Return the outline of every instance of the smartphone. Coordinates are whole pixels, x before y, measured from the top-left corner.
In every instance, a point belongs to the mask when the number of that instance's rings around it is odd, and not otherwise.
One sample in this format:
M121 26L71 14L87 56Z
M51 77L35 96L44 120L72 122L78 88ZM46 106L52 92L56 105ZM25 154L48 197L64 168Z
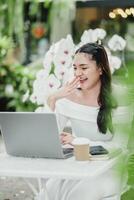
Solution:
M98 146L91 146L90 149L89 153L92 155L101 155L108 154L109 153L107 149L106 149L102 146L100 145L96 145ZM63 152L64 154L73 152L74 149L72 148L63 148Z
M93 155L102 155L110 153L108 151L108 150L103 147L104 146L99 145L97 146L91 146L90 149L90 154Z

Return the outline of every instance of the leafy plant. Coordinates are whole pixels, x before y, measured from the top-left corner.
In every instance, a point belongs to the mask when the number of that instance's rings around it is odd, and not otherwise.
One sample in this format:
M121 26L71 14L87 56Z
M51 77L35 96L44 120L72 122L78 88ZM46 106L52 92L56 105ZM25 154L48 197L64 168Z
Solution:
M31 103L33 102L24 102L24 98L26 98L26 94L31 91L32 84L35 77L35 70L31 70L30 68L19 65L9 65L11 66L6 65L2 65L0 68L0 98L2 99L4 98L6 103L7 103L6 107L7 106L6 110L11 109L15 111L33 111L35 106Z
M3 61L3 60L7 54L8 50L13 46L12 42L10 38L6 36L4 36L0 38L0 63L4 62Z

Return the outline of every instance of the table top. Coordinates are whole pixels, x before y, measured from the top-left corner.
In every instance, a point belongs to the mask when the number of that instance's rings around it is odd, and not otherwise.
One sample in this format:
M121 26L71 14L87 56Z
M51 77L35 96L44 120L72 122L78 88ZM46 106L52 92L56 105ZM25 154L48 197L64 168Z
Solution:
M117 156L113 158L105 160L101 160L91 161L93 160L85 161L76 161L74 157L73 157L66 159L54 159L34 158L30 158L14 157L9 155L5 153L0 153L0 176L18 177L31 178L48 178L71 179L75 180L74 179L78 180L87 178L91 178L100 174L111 168L117 160Z

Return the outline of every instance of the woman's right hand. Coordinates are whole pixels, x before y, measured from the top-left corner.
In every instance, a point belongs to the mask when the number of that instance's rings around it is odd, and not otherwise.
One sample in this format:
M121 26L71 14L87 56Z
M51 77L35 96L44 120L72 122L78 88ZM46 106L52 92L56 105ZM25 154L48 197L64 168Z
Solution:
M55 93L54 96L56 100L66 97L73 93L76 88L78 88L80 79L79 77L75 77L72 81L68 82Z
M68 96L73 93L76 88L78 88L79 84L80 77L79 79L79 77L75 77L72 81L68 82L56 92L48 97L48 98L47 102L52 111L56 110L55 109L55 104L57 100Z

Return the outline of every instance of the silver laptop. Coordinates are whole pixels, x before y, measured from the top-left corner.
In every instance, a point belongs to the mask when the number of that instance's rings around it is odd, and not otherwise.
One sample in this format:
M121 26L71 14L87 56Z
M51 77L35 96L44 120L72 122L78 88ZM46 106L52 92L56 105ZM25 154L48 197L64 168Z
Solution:
M61 144L60 142L58 126L56 116L54 113L41 113L27 112L29 113L23 112L1 112L0 115L0 124L1 130L5 145L7 153L14 156L42 158L61 158L61 159L70 157L73 154L72 149L63 149Z

